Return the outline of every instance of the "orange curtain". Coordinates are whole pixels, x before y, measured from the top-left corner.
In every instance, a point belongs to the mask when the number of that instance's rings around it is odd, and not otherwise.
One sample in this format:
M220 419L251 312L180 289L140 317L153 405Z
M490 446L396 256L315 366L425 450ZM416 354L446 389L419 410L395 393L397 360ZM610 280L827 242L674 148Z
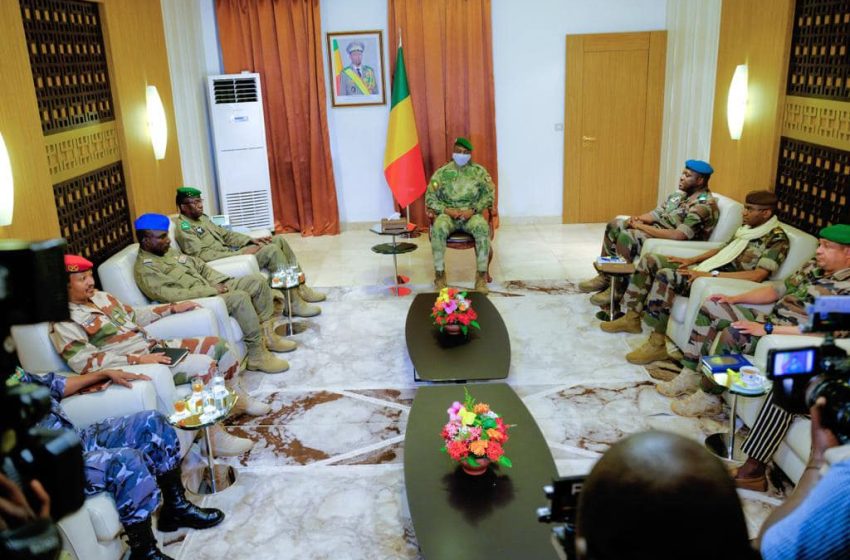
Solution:
M486 168L498 186L492 50L491 0L388 0L389 45L398 45L398 31L401 30L408 81L414 108L420 144L427 176L451 159L454 140L457 136L466 136L473 145L473 160ZM411 221L421 225L426 223L424 199L418 199L411 207Z
M339 234L339 214L330 152L322 53L322 39L319 0L216 0L216 10L224 69L225 73L237 73L244 70L258 72L261 76L273 201L277 231L300 231L302 235Z

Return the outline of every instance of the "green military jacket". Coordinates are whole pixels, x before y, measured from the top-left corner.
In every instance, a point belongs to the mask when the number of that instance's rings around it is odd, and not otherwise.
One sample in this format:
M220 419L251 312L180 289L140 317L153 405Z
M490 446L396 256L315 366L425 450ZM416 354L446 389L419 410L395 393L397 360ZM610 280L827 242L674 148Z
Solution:
M426 206L438 213L442 213L446 208L469 208L478 213L493 206L495 186L489 174L483 166L471 162L463 166L458 166L452 161L437 169L431 178L425 196Z
M175 302L195 298L219 295L215 286L230 279L229 277L216 271L204 263L201 259L188 255L176 253L172 248L162 257L140 249L134 267L134 274L137 285L148 298L157 301Z
M750 271L757 269L763 269L773 273L781 266L787 256L790 246L790 242L784 230L780 227L775 227L768 234L750 241L747 246L735 260L720 269L725 272Z
M831 275L827 275L817 264L816 260L813 258L785 281L785 295L777 303L769 316L772 323L783 325L799 325L808 321L808 315L805 308L806 304L814 302L817 297L831 295L845 296L850 294L850 268L840 270Z
M197 257L206 262L238 254L240 249L250 243L251 237L247 235L229 230L215 224L204 214L200 216L198 220L193 220L181 214L174 219L175 225L175 238L183 253Z
M674 229L683 233L687 240L707 240L716 225L719 214L716 200L708 189L685 197L681 191L671 194L664 203L651 212L656 221L656 225L665 229Z

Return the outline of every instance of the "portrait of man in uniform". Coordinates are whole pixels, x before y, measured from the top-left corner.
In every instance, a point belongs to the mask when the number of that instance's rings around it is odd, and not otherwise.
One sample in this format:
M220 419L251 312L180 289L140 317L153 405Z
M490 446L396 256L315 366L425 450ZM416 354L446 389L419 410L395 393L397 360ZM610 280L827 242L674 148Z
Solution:
M361 31L357 32L327 33L330 78L333 106L373 105L385 103L383 80L383 52L381 31Z

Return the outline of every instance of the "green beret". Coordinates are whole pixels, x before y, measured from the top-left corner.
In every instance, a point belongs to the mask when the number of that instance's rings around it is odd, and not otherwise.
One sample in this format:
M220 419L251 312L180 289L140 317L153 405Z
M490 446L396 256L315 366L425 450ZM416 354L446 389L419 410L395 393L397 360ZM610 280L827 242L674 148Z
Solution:
M185 186L177 188L177 193L186 197L201 197L202 193L199 189L192 187Z
M455 140L454 144L457 145L461 146L467 149L467 150L472 151L473 147L470 141L467 139L463 137L457 137Z
M750 204L762 206L776 207L778 200L775 194L770 191L762 190L764 191L751 191L746 195L745 202Z
M835 224L822 228L819 233L819 237L831 241L844 245L850 245L850 225L844 224Z

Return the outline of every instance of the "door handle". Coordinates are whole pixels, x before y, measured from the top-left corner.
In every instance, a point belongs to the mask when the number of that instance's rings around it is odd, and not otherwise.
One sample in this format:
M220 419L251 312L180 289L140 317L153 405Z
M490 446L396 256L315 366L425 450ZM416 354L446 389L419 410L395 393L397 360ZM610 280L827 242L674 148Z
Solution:
M582 141L593 142L597 140L597 138L595 137L586 136L582 136Z

